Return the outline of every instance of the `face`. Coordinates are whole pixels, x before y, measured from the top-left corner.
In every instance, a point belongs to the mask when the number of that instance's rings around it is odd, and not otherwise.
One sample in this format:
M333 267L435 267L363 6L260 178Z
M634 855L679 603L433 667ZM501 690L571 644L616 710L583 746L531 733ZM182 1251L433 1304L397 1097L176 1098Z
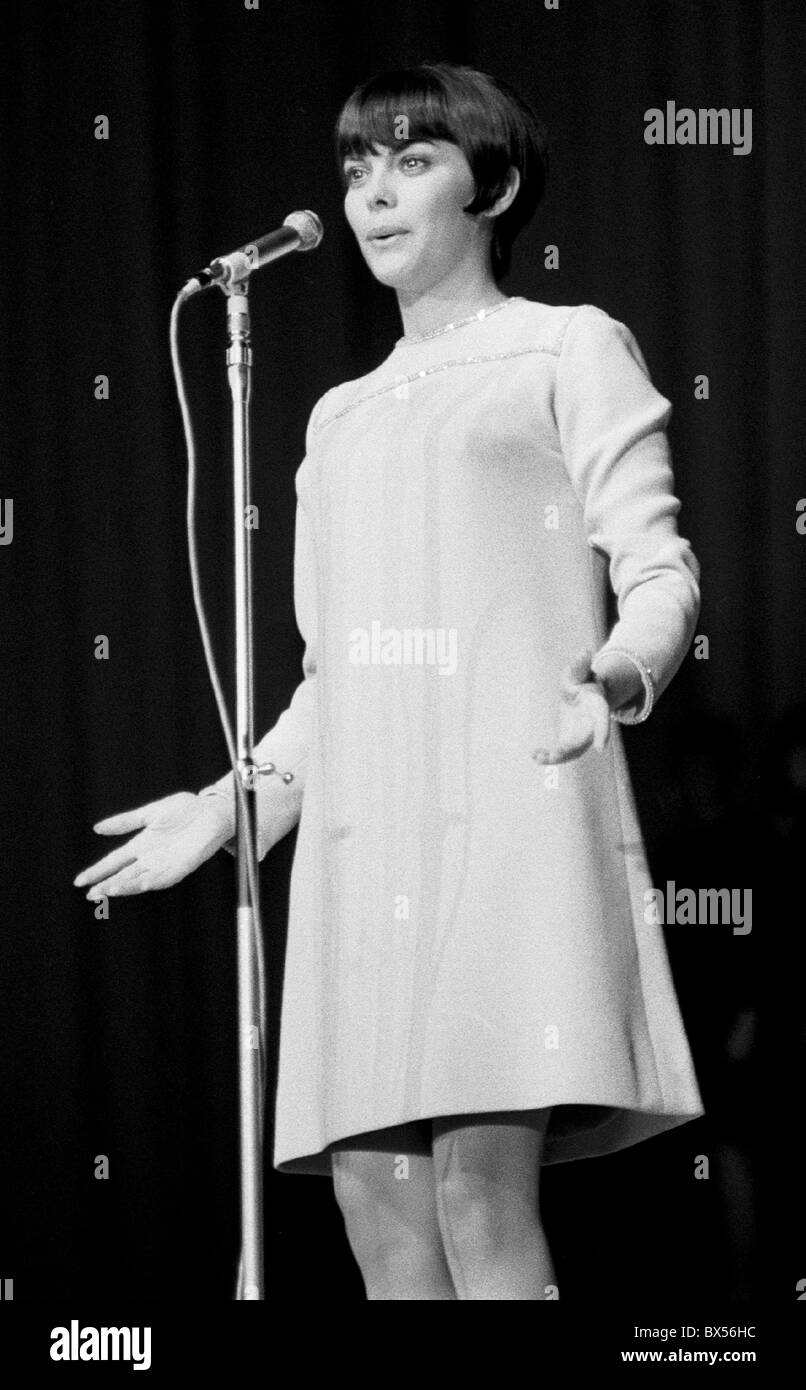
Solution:
M489 257L490 219L467 214L462 209L475 195L475 181L463 150L449 141L424 139L394 148L378 145L378 153L346 157L344 164L346 182L345 214L371 272L382 283L405 293L418 294L433 288L464 263Z

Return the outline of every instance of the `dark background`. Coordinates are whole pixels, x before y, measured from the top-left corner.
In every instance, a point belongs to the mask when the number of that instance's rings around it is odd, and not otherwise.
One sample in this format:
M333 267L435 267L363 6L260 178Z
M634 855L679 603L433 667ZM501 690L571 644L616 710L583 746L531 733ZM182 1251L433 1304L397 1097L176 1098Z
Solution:
M372 280L344 220L331 143L332 123L353 85L380 69L431 59L467 62L509 79L549 126L553 163L545 203L516 246L506 291L555 304L595 303L634 330L656 385L675 405L670 431L681 520L702 566L704 661L690 654L650 721L625 735L656 882L753 889L753 928L668 926L666 937L708 1115L613 1157L544 1169L542 1208L565 1303L627 1306L636 1298L793 1302L806 1271L796 1170L803 1053L800 864L804 852L805 538L795 526L804 479L803 70L806 12L798 0L588 0L547 11L537 0L478 0L457 10L428 1L334 5L94 3L5 4L3 19L4 394L0 496L14 498L14 542L0 549L0 644L3 655L2 1162L2 1269L20 1303L68 1293L230 1300L239 1245L233 861L223 853L167 892L113 900L105 922L71 879L115 843L92 834L96 819L220 777L228 765L193 610L185 543L185 455L167 348L173 294L194 270L309 206L323 218L326 236L316 253L289 257L253 280L256 645L256 730L273 724L302 674L292 602L294 483L309 412L324 389L373 368L401 331L394 295ZM213 290L184 309L180 333L200 454L199 542L208 619L232 694L230 494L223 296ZM358 1302L365 1296L328 1180L274 1172L266 1149L267 1259L274 1301ZM753 148L646 145L643 112L670 99L680 106L753 108ZM293 831L260 866L275 1053ZM708 374L711 399L694 400L694 377ZM110 376L110 400L94 399L96 374ZM111 659L94 659L96 635L109 635ZM547 244L559 246L560 270L543 269ZM94 139L96 115L110 117L110 140ZM95 1179L95 1155L109 1156L110 1180ZM710 1162L708 1181L693 1178L698 1155Z

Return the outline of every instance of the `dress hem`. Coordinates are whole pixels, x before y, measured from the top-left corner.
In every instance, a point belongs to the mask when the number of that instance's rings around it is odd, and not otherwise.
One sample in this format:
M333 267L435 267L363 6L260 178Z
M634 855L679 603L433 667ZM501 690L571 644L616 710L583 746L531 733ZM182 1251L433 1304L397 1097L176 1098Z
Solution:
M538 1109L550 1108L556 1112L565 1112L558 1125L555 1114L549 1124L541 1166L607 1155L632 1146L689 1122L703 1118L706 1113L704 1108L671 1112L633 1109L596 1102L559 1102L550 1107L533 1105L509 1107L509 1111L526 1113ZM339 1136L319 1150L277 1160L276 1153L272 1165L275 1171L286 1174L332 1176L332 1153L347 1147L373 1152L404 1153L430 1153L430 1135L427 1128L439 1115L418 1115L391 1125ZM412 1146L410 1133L395 1140L393 1132L402 1126L420 1126ZM461 1113L490 1114L498 1112L481 1110ZM563 1129L562 1118L574 1128Z

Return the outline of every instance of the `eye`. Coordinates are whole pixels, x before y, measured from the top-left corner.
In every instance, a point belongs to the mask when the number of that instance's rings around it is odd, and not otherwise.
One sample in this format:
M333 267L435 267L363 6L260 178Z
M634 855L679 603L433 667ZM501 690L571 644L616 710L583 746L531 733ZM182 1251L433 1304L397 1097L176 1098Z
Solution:
M358 164L346 167L343 171L343 179L345 188L356 185L359 180L352 176L356 174L362 174L366 171ZM401 166L416 165L421 165L426 167L430 164L430 160L423 156L402 155L400 162Z

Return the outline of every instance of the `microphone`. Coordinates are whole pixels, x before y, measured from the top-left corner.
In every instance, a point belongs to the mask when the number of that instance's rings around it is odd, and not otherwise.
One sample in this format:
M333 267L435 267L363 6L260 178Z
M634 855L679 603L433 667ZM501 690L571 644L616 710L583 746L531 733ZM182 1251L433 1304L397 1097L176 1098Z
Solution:
M306 251L319 246L323 236L323 227L318 215L308 210L290 213L281 227L239 248L230 254L215 258L208 267L189 280L184 288L188 295L216 283L228 285L243 280L253 271L295 250Z

